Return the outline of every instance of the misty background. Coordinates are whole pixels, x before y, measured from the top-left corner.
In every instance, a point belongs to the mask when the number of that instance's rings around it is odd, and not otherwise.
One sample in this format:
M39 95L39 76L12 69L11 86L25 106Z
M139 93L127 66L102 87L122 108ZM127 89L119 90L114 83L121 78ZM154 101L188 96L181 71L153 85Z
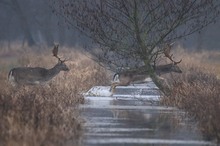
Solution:
M63 46L74 48L79 48L83 47L83 45L88 43L88 40L84 37L83 37L79 31L73 28L68 27L64 19L60 16L54 14L52 9L50 1L40 0L0 0L0 46L1 48L5 47L9 49L13 47L12 43L17 43L20 47L28 46L38 48L45 48L53 46L53 43L56 42ZM180 40L178 43L184 48L192 50L210 49L211 50L220 50L220 40L219 42L220 33L219 29L220 23L218 19L215 24L211 24L200 32L198 32L190 36L185 39Z

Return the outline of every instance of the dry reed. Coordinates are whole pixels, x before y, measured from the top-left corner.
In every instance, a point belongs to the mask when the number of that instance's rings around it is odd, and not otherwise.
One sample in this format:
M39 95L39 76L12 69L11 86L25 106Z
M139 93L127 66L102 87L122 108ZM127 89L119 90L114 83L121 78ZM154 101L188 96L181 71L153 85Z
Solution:
M220 81L218 77L220 74L220 68L218 64L220 60L214 59L210 56L215 56L220 55L219 52L205 51L198 53L191 54L181 50L181 54L184 60L182 66L184 72L180 75L173 75L167 80L172 84L171 89L171 93L168 97L164 97L161 102L166 105L176 106L181 109L183 109L193 118L198 122L199 127L205 138L219 142L220 142L220 119L219 115L220 111Z
M107 80L106 71L87 57L76 51L72 51L65 49L62 55L62 49L60 49L61 56L70 60L66 64L71 70L67 73L62 72L46 85L42 86L30 86L14 88L7 82L7 74L10 66L39 66L49 68L56 64L57 60L52 56L51 52L45 53L40 55L32 52L27 53L19 58L14 59L10 62L5 61L2 65L0 76L0 145L11 146L23 146L27 145L38 146L78 145L81 132L81 121L79 117L78 106L79 104L84 102L81 92L88 90L91 86L99 84L107 84L103 81Z

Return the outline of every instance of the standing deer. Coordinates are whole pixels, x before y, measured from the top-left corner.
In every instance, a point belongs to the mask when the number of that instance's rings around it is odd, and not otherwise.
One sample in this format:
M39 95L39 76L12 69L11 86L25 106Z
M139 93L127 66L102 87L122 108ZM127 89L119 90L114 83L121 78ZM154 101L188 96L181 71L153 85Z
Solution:
M135 70L126 70L119 73L116 73L113 77L113 81L114 81L116 77L118 78L119 82L114 82L111 85L110 91L113 93L114 93L114 88L115 90L116 86L127 86L131 83L138 82L143 82L146 78L150 77L149 74L146 69L146 66L143 66ZM152 66L157 76L158 76L169 73L173 72L178 73L182 73L181 69L176 65L179 64L182 60L175 62L172 57L173 55L174 54L170 55L171 45L167 45L164 49L164 54L168 59L172 61L172 63L164 65L159 65L154 67Z
M58 62L53 68L49 69L44 68L40 67L20 67L11 69L8 75L8 79L10 83L14 86L21 85L32 85L43 84L50 80L54 77L61 71L69 71L69 68L66 66L65 61L67 60L62 60L57 56L58 54L58 50L59 44L58 44L54 46L53 52L53 56L57 58L58 60Z

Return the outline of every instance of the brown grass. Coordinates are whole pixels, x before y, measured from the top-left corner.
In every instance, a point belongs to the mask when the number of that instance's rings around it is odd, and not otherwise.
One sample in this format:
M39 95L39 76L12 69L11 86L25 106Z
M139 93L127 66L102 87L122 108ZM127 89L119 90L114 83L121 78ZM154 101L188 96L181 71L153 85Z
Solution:
M45 86L31 86L15 88L11 87L7 81L7 74L11 66L39 66L49 68L56 64L57 60L52 55L50 51L40 55L32 52L26 53L25 56L22 55L16 59L12 59L11 61L2 61L2 66L0 74L0 145L11 146L31 145L34 146L44 146L77 145L81 132L81 124L77 106L84 101L81 92L87 90L94 85L107 84L103 81L107 81L106 71L91 60L84 56L82 53L65 49L60 49L60 55L70 60L66 63L71 70L67 73L62 72Z
M171 90L171 96L162 98L162 103L168 105L176 106L181 109L183 109L193 118L199 123L199 127L204 135L208 140L214 140L220 143L220 115L219 117L220 109L220 80L218 79L220 74L220 67L218 63L220 63L218 59L213 60L213 56L219 55L219 52L214 52L203 51L205 52L191 54L186 52L182 53L181 55L185 55L184 62L182 66L184 72L180 75L173 75L169 80L170 83L172 83Z

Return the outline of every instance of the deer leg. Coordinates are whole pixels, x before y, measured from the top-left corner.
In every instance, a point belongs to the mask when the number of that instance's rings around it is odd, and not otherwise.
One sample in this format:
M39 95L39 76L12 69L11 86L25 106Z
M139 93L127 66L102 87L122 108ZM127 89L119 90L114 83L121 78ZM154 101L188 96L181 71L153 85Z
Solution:
M116 86L127 86L131 83L129 82L124 83L118 82L120 83L116 82L111 84L110 92L112 92L112 95L114 93Z
M112 83L110 88L110 92L114 93L114 90L118 84L117 81L116 83Z

